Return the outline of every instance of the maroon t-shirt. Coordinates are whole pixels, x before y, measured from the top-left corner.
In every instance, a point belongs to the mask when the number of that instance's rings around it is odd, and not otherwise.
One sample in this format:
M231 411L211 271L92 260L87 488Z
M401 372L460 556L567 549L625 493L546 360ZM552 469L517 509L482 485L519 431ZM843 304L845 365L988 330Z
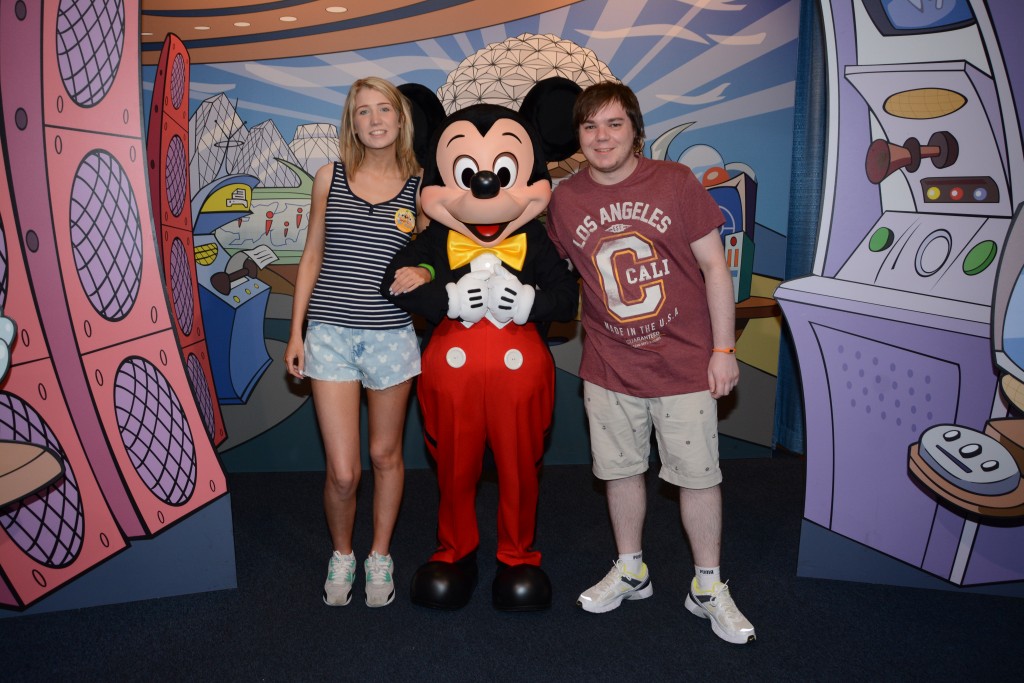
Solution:
M725 223L719 207L688 167L679 163L642 158L630 177L612 186L597 184L585 169L558 185L549 206L547 229L561 256L569 258L582 277L584 337L580 376L585 380L614 391L640 397L654 397L708 390L707 368L713 343L704 281L690 244Z

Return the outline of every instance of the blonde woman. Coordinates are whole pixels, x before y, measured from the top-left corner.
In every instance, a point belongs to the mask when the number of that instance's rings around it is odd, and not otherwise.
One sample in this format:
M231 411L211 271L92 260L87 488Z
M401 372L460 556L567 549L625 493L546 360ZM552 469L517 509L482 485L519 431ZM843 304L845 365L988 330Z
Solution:
M420 172L413 150L412 122L408 102L389 81L372 77L357 80L349 90L342 114L340 137L340 162L324 165L315 176L306 241L295 284L290 336L284 359L291 376L309 378L326 456L325 512L333 546L322 597L327 606L349 605L356 577L356 559L352 545L357 490L360 479L360 406L362 390L366 388L369 422L368 445L374 480L373 543L364 563L366 604L374 608L392 603L395 593L390 543L404 487L403 432L412 380L420 371L419 345L408 315L379 295L380 280L393 255L408 242L421 223L417 219ZM430 278L427 271L420 268L406 268L394 286L407 292Z

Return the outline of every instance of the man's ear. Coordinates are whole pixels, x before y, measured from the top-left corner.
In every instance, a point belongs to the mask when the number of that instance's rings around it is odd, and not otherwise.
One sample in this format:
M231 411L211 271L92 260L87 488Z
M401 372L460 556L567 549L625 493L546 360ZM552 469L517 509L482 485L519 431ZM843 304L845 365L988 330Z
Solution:
M538 81L524 98L518 112L531 123L539 136L547 162L559 162L571 156L579 149L576 132L572 125L572 112L574 103L582 88L571 80L560 77L554 77Z

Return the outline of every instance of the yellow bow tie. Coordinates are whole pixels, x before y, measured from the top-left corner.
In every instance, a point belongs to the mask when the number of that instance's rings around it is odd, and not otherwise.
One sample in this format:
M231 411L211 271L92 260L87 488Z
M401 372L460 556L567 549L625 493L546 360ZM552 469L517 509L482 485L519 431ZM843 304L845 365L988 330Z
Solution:
M526 235L521 233L508 238L497 244L487 247L483 247L461 234L450 230L447 242L447 250L450 268L454 270L469 263L476 257L485 253L492 253L509 266L521 272L525 259L527 244Z

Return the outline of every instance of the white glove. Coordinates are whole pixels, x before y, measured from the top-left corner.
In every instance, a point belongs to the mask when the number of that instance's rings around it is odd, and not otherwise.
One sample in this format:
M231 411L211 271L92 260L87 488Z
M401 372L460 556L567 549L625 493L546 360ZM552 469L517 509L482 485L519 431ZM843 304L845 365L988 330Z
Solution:
M489 272L483 270L479 271L472 271L463 276L457 283L446 283L446 289L448 296L448 308L447 317L454 319L460 319L469 323L475 323L482 319L487 311L487 280L491 276Z
M492 317L500 323L505 323L511 320L518 325L522 325L527 322L535 297L536 292L532 286L523 284L512 274L503 267L499 265L494 268L494 274L488 282L488 296L487 305Z

